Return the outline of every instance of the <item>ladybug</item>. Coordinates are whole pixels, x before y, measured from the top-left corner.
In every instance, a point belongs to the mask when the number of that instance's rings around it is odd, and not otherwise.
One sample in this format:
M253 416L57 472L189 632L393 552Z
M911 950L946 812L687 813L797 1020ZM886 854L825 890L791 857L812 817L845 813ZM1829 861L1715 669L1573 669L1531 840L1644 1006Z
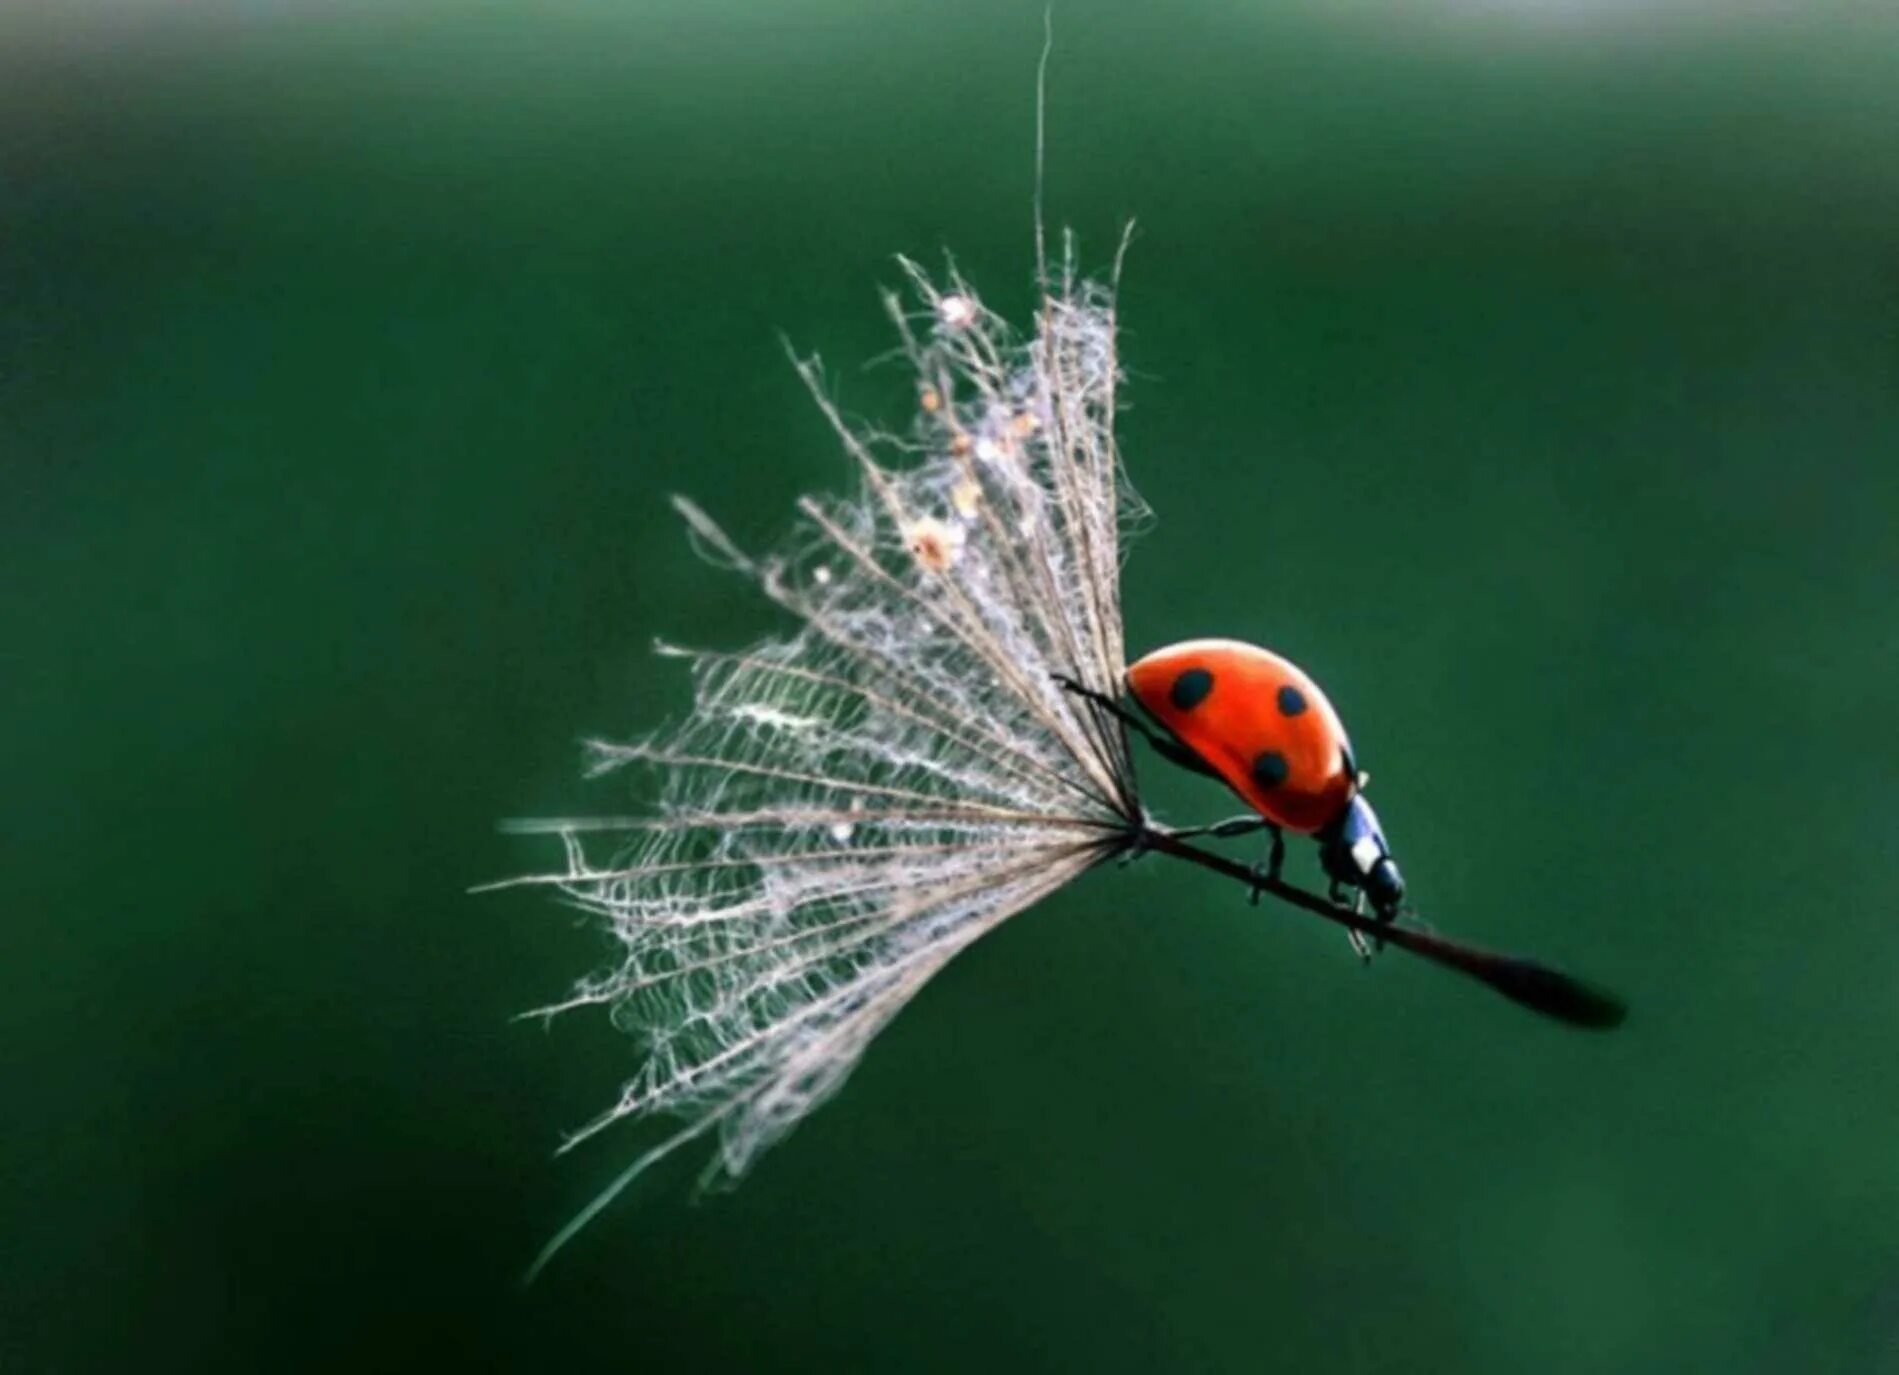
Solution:
M1344 727L1326 695L1303 669L1270 650L1235 640L1199 639L1159 648L1130 665L1125 674L1126 691L1154 725L1135 716L1117 701L1073 684L1067 685L1110 710L1174 763L1221 780L1244 800L1255 814L1173 834L1232 836L1265 829L1273 836L1265 878L1276 881L1284 856L1284 830L1315 837L1334 900L1354 889L1383 922L1396 919L1406 887L1374 810L1361 793L1362 779Z

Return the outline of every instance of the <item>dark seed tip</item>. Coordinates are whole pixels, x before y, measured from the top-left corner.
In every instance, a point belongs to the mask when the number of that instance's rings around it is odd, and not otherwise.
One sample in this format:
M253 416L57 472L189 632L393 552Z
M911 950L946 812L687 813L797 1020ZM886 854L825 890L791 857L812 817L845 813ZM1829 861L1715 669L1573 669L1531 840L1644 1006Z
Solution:
M1629 1008L1621 998L1605 989L1528 960L1511 960L1499 968L1490 982L1497 991L1524 1006L1571 1025L1593 1030L1610 1030L1623 1024Z

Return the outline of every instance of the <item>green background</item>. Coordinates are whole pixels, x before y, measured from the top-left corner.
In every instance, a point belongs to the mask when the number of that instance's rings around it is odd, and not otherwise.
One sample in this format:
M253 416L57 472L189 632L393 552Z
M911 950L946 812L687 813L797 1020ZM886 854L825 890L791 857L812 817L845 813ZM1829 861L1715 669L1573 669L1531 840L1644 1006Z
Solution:
M905 394L874 295L897 251L958 259L998 308L1027 306L1036 4L680 4L12 9L0 27L0 1361L7 1370L1899 1371L1899 730L1899 539L1899 24L1875 6L1534 3L1059 5L1050 105L1049 209L1103 265L1124 219L1140 222L1123 295L1130 473L1159 514L1126 571L1131 646L1220 632L1269 643L1312 669L1344 712L1419 903L1442 930L1547 957L1624 990L1636 1012L1613 1037L1566 1032L1397 954L1361 971L1337 933L1162 860L1092 876L960 958L882 1037L846 1090L732 1192L694 1198L699 1156L652 1173L525 1292L517 1275L556 1226L653 1136L636 1126L554 1162L549 1150L614 1095L632 1050L602 1019L511 1023L606 956L603 938L550 901L462 890L558 858L498 818L631 806L624 784L578 780L578 737L642 732L683 707L683 675L645 652L656 633L735 647L779 625L742 584L693 559L664 497L690 491L754 546L783 529L796 494L849 481L778 340L825 351L846 406L900 420ZM1231 811L1217 788L1147 767L1152 802L1180 821Z

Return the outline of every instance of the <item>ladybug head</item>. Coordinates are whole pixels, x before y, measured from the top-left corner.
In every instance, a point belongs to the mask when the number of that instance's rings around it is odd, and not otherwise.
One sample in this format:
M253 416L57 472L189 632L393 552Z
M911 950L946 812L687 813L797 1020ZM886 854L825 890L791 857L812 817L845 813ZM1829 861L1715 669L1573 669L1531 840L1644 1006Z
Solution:
M1387 853L1364 878L1363 887L1375 911L1383 918L1388 919L1396 915L1403 901L1405 890L1404 880L1394 861Z
M1329 876L1342 883L1362 889L1381 919L1395 917L1404 898L1405 884L1375 813L1362 794L1354 796L1336 822L1321 835L1321 863Z

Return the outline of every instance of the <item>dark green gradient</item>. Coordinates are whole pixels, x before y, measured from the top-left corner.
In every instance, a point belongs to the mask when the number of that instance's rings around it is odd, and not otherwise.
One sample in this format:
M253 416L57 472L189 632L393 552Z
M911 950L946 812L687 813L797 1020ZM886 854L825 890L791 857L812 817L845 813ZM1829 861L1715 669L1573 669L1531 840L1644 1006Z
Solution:
M0 1368L25 1372L176 1370L1847 1372L1899 1370L1899 615L1893 599L1899 538L1899 28L1867 6L1073 4L1057 13L1048 206L1102 265L1128 216L1140 222L1124 292L1128 464L1159 517L1127 568L1131 645L1223 632L1272 644L1312 670L1344 712L1417 901L1442 930L1587 974L1629 997L1631 1020L1610 1036L1574 1033L1395 954L1362 971L1338 933L1160 856L1091 878L962 957L881 1039L849 1086L734 1192L692 1201L693 1159L644 1178L525 1293L514 1282L542 1241L653 1138L631 1129L550 1162L559 1135L610 1102L633 1050L600 1019L511 1023L607 955L602 937L553 903L463 888L557 860L498 818L635 806L623 785L579 781L577 737L643 731L683 706L682 675L645 652L655 634L737 646L779 624L741 585L692 558L665 495L686 490L752 545L773 537L798 493L850 480L778 341L824 350L847 409L899 419L906 399L875 298L895 251L958 261L1005 311L1029 302L1029 171L1040 4L765 4L168 9L0 20L0 1092ZM1153 801L1181 823L1232 810L1210 784L1147 769Z

